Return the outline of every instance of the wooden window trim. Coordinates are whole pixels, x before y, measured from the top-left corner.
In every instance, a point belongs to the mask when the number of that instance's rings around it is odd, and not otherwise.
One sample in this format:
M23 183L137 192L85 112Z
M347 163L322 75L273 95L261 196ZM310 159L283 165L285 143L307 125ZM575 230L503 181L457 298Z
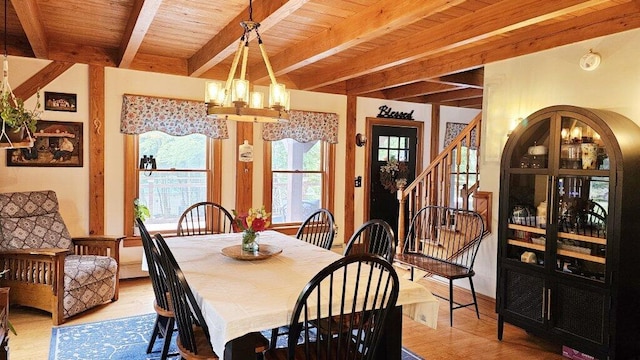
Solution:
M132 203L134 198L138 196L139 190L138 165L139 167L138 139L138 135L125 135L125 149L124 154L125 158L124 181L124 207L123 211L124 217L123 221L125 238L123 242L123 247L142 246L140 237L133 235L134 216ZM207 167L207 197L209 201L220 203L221 199L222 165L221 166L222 156L222 144L221 140L214 140L208 137L207 142L207 157L206 161ZM176 235L172 233L170 235Z

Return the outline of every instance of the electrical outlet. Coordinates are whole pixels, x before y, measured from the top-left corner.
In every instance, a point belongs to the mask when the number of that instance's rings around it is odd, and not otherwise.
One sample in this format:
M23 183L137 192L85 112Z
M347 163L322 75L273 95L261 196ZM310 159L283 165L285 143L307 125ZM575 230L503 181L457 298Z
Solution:
M362 185L362 176L357 176L355 179L355 187L361 187Z

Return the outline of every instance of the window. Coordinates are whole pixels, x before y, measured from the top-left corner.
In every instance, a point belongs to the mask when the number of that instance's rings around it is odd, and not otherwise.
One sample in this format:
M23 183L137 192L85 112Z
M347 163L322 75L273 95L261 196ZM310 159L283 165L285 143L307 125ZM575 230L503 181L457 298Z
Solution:
M333 156L333 146L319 140L303 143L290 139L277 140L279 141L266 142L266 151L267 179L265 183L265 204L272 214L272 222L275 227L298 224L305 220L311 213L320 208L332 209L332 198L328 195L332 193L333 183L329 164Z
M214 194L219 197L219 192L211 189L213 170L211 152L213 141L201 134L194 134L182 136L174 136L158 131L152 131L131 137L127 143L127 166L132 176L126 174L127 180L125 202L125 207L130 207L136 197L150 209L151 217L144 222L149 232L175 233L180 215L191 204L201 201L219 201L219 198L213 198ZM133 234L133 215L129 216L125 214L125 233L129 235Z

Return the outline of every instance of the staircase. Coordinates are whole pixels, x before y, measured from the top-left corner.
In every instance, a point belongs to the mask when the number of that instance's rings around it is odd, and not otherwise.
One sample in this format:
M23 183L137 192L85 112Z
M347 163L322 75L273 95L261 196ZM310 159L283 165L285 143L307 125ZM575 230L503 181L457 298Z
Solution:
M402 251L406 234L407 222L422 208L427 205L434 205L474 211L478 212L484 219L486 232L490 232L491 216L491 193L479 191L479 157L481 122L481 114L478 114L467 126L432 162L414 181L403 189L399 189L397 194L400 205L398 227L398 250Z

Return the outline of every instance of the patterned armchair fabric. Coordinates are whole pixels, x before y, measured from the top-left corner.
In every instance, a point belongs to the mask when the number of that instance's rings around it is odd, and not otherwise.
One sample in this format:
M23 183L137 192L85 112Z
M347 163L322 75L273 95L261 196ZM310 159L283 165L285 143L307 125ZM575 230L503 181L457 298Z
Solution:
M54 191L0 193L0 266L11 271L1 281L6 286L11 286L12 302L51 311L56 324L71 316L108 301L117 299L118 255L119 239L108 238L72 239L59 213L57 198ZM42 296L53 296L56 301L50 302L21 295L21 289L29 286L40 289ZM59 289L56 284L63 284L63 288ZM82 240L89 245L83 247ZM51 303L57 304L51 309ZM59 268L63 273L57 274Z

